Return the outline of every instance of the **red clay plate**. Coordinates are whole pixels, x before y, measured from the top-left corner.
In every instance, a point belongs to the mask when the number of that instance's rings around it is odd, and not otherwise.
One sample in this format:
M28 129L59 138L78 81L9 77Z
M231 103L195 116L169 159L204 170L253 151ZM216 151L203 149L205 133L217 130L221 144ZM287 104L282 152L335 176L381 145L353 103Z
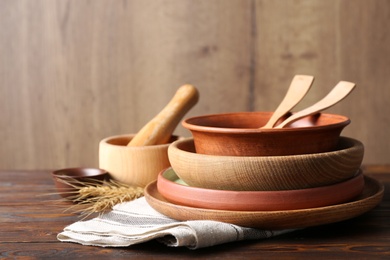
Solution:
M369 211L375 207L381 202L384 192L384 185L373 178L365 176L365 186L363 192L351 202L323 207L295 210L269 211L234 211L197 208L179 205L167 201L157 190L157 181L150 182L144 191L145 197L150 206L160 213L177 220L185 221L192 220L211 220L234 224L241 226L248 227L274 230L283 229L301 228L321 225L333 223L353 218Z
M295 190L269 191L235 191L207 189L187 186L178 176L171 167L159 173L157 181L157 188L160 194L169 201L176 204L193 207L221 210L252 211L265 211L288 210L311 208L333 205L350 201L360 194L364 187L364 178L361 170L351 179L333 185L320 187Z

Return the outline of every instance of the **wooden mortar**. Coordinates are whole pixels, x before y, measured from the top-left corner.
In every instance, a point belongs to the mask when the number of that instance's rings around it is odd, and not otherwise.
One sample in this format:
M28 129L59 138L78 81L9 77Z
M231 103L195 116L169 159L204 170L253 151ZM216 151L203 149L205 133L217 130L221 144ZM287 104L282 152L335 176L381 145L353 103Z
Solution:
M172 99L163 110L148 123L136 134L113 136L103 139L99 145L99 167L108 171L111 177L122 182L132 185L144 187L150 182L156 180L159 172L170 166L167 150L171 142L177 140L178 136L171 136L174 130L181 119L197 102L199 97L197 89L193 86L188 84L180 87Z
M129 134L127 135L111 136L102 140L99 145L99 168L104 169L109 172L110 176L114 179L130 185L145 187L150 182L156 180L159 172L170 166L170 164L167 151L170 144L166 144L145 146L132 147L126 146L134 136L134 134ZM176 137L172 137L171 142L178 139Z

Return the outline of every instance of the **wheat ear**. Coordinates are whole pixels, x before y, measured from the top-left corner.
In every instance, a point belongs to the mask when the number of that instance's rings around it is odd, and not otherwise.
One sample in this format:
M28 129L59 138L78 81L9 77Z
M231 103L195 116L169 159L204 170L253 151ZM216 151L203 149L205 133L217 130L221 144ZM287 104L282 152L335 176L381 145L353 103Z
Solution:
M94 213L101 213L112 209L117 204L124 202L133 200L143 196L143 188L128 185L114 180L104 181L98 181L94 180L82 182L72 179L60 179L60 181L73 187L75 190L72 195L67 198L71 200L76 204L69 207L66 211L70 210L76 213L80 213L84 218Z

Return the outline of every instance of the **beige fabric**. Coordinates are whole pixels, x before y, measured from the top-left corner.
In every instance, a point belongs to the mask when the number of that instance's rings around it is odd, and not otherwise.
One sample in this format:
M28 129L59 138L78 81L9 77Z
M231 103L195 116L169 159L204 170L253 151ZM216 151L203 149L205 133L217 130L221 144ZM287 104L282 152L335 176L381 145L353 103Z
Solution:
M148 205L144 197L136 200L116 205L112 211L90 220L77 222L66 227L57 237L60 241L67 242L73 242L88 245L107 247L124 247L156 239L167 246L176 247L184 246L193 249L201 248L229 242L244 240L263 239L282 234L293 231L292 230L270 231L242 227L231 224L213 221L176 221L161 214Z

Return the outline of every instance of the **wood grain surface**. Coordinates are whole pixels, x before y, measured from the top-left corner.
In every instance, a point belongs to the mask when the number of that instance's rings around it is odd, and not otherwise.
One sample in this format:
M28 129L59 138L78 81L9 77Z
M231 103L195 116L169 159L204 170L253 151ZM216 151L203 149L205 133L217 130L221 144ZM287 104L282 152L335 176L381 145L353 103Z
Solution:
M175 173L186 183L190 186L210 189L229 190L245 190L249 191L260 190L266 190L270 191L281 190L296 190L330 185L344 181L355 176L361 165L364 154L363 144L355 139L343 138L336 151L326 153L289 156L263 156L259 157L243 156L217 156L195 153L195 145L191 138L175 142L168 148L168 153L171 166Z
M390 96L389 80L390 60L390 0L366 1L318 0L276 1L254 0L211 1L167 0L96 1L2 0L0 4L0 119L0 169L40 169L98 165L98 143L105 137L136 132L159 112L171 98L179 86L188 83L195 85L200 91L200 101L186 116L225 112L246 111L266 111L275 109L284 96L293 76L297 74L314 75L316 79L309 94L296 109L310 105L325 96L339 80L355 82L358 86L347 99L328 111L349 116L353 123L344 130L343 134L360 140L366 145L365 163L389 163L390 144L387 128L390 124L388 100ZM175 134L190 136L189 132L179 126Z
M80 220L80 216L63 211L70 205L65 202L54 203L60 195L40 196L53 191L54 187L49 171L0 171L0 259L105 259L109 258L124 259L131 257L138 259L192 259L196 258L217 259L259 259L259 257L266 259L349 259L388 259L390 255L389 238L390 228L389 224L390 210L390 167L377 165L363 168L364 173L381 181L385 186L385 195L381 204L373 210L359 217L337 223L308 228L265 240L245 241L221 245L195 250L190 250L186 248L171 248L154 241L128 247L118 248L103 248L70 243L63 243L57 240L56 235L68 225Z

